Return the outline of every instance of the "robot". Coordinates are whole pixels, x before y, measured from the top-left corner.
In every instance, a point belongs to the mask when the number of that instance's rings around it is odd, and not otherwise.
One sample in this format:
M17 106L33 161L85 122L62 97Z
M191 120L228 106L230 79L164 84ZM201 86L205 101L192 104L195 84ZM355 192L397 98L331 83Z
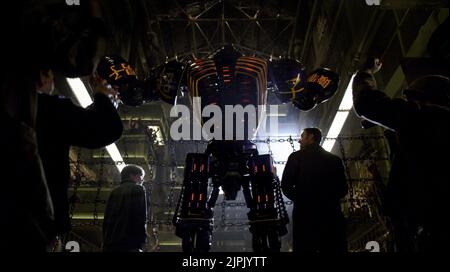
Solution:
M305 68L300 62L290 59L266 60L256 57L244 56L232 46L225 46L204 59L195 59L186 64L174 60L154 69L149 77L143 81L138 81L130 65L119 57L106 57L99 65L98 74L112 85L117 86L120 97L125 104L137 106L148 101L157 99L173 104L179 90L190 93L190 98L201 97L201 109L209 105L216 105L223 109L227 105L266 105L268 91L273 91L282 103L292 102L299 110L307 111L332 97L337 91L339 80L338 75L328 69L323 68L315 70L307 76ZM175 234L182 239L182 252L209 252L212 242L214 207L222 187L225 200L235 200L241 187L248 210L249 229L252 235L253 252L279 252L281 247L281 237L287 233L288 216L282 196L279 179L276 175L271 155L259 155L256 145L250 141L256 132L244 134L244 140L233 140L211 139L204 153L191 153L187 154L182 188L173 219L173 223L176 228ZM203 117L201 121L206 122L209 118ZM245 132L248 125L244 119Z

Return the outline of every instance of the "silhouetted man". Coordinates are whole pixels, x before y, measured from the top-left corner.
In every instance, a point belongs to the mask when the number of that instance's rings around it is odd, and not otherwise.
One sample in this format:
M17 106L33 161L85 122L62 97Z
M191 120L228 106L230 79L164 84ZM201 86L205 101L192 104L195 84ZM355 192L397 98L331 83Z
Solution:
M146 193L142 184L145 173L143 169L136 165L129 165L124 167L121 173L121 184L111 192L106 206L103 227L103 251L109 251L138 252L144 249L147 238L147 206Z
M340 199L346 195L348 189L343 165L340 158L324 150L319 144L322 137L321 131L316 128L305 128L302 133L299 142L302 150L294 152L290 155L283 173L281 185L284 194L294 202L293 217L293 252L347 252L347 247L345 228L345 220L340 207Z
M353 98L354 108L359 116L396 132L398 140L387 187L386 201L387 211L392 220L397 250L403 252L413 252L448 251L448 245L450 241L450 226L445 215L448 213L450 189L448 163L445 158L449 153L449 92L449 78L437 75L430 75L419 78L412 82L404 92L406 99L392 99L378 89L374 74L381 69L381 62L377 59L371 58L357 74L353 81Z
M45 66L67 77L81 77L91 74L97 52L97 42L105 29L101 18L100 7L96 0L92 0L78 8L69 7L64 1L14 1L6 8L0 9L0 26L2 35L5 40L15 41L5 44L2 62L7 64L0 74L0 118L2 122L2 131L0 139L2 155L7 158L0 169L3 183L1 189L0 212L2 216L0 223L0 231L3 235L0 245L0 251L14 251L26 249L28 251L45 251L55 233L53 204L48 183L55 182L61 188L67 187L69 174L68 158L63 157L53 158L58 162L48 165L49 158L53 155L50 150L47 154L38 143L40 135L36 132L42 123L38 116L45 105L41 106L36 89L35 83L41 83L40 69ZM52 127L52 137L57 138L71 132L63 130L68 126L62 112L53 112L56 116L45 116ZM67 198L67 190L57 191L60 199ZM47 170L63 174L61 175L50 174L55 178L50 182ZM65 209L58 203L57 212ZM58 118L58 122L51 122Z
M54 209L55 223L52 231L56 239L53 243L59 243L62 236L69 232L71 228L69 213L69 201L67 196L68 192L70 172L69 167L69 151L71 146L76 146L93 149L106 146L116 141L121 137L123 126L119 115L108 96L110 90L100 84L95 89L94 102L85 109L76 105L69 99L52 94L54 86L52 69L41 69L36 87L38 94L38 106L36 128L38 147L41 156L46 178L51 196Z

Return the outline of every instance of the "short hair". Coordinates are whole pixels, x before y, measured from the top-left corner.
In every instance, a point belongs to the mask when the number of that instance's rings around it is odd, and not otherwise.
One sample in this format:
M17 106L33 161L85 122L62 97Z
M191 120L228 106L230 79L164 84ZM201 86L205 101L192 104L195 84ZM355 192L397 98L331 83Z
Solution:
M313 135L313 138L316 143L320 143L322 139L322 133L320 129L318 128L307 128L303 129L303 131L310 135Z
M145 175L145 172L141 166L130 164L123 168L121 172L121 180L123 181L121 182L130 180L131 175L139 175L141 176Z

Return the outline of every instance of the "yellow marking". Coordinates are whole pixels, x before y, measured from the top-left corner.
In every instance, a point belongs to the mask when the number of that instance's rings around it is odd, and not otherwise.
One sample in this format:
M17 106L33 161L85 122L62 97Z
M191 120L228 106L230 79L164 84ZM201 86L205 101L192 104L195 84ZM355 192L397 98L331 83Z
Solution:
M289 83L293 84L292 88L290 88L290 91L292 95L291 99L295 99L296 95L297 92L299 92L295 90L295 87L301 82L300 75L297 75L297 77L287 81L287 82L291 82ZM303 90L303 89L304 88L300 89Z
M313 82L317 83L323 88L327 88L330 84L333 81L327 77L322 75L323 76L316 75L318 74L314 74L309 77L308 77L307 81L309 82Z
M109 69L113 72L109 75L110 79L113 75L115 77L115 81L123 77L122 76L120 73L126 71L124 72L128 75L136 75L134 70L133 69L129 64L121 63L120 66L121 69L116 69L114 65L109 67L111 68Z

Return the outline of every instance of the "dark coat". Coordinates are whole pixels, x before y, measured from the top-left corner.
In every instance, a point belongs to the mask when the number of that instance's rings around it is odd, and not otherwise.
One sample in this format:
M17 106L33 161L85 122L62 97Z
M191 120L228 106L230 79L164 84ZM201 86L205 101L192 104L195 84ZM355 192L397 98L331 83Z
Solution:
M95 94L94 101L88 108L84 109L72 103L70 99L43 94L39 94L38 99L38 108L36 129L38 141L38 147L41 157L54 208L55 218L55 234L62 234L70 230L68 191L70 173L69 162L69 152L70 146L77 146L87 148L98 148L103 147L112 143L120 138L122 133L123 127L120 117L108 97L102 94Z
M0 245L0 251L15 251L19 252L25 248L30 251L45 251L47 243L52 239L52 234L51 230L54 220L52 203L38 151L35 131L28 125L13 118L8 114L0 110L0 116L4 129L0 135L0 141L4 158L1 165L1 174L2 187L1 185L0 211L2 215L0 222L0 230L3 235Z
M294 202L293 221L294 250L322 251L331 250L345 250L345 229L343 225L344 220L340 206L340 199L346 195L348 189L343 165L340 158L326 151L318 145L310 145L290 155L284 170L281 184L283 192L286 196Z
M105 211L103 226L103 251L125 251L141 249L147 238L146 222L147 218L147 202L145 190L143 186L137 185L133 182L123 182L120 186L114 189L110 194Z
M386 196L387 214L391 216L394 224L401 228L401 236L410 231L408 239L412 239L420 226L438 234L439 239L449 239L450 226L444 214L448 213L450 191L449 186L449 178L448 162L445 158L449 153L449 110L443 107L431 105L421 105L401 99L392 99L377 89L375 80L371 74L360 71L355 77L353 83L353 92L354 108L358 115L391 130L397 133L398 139L391 170Z

